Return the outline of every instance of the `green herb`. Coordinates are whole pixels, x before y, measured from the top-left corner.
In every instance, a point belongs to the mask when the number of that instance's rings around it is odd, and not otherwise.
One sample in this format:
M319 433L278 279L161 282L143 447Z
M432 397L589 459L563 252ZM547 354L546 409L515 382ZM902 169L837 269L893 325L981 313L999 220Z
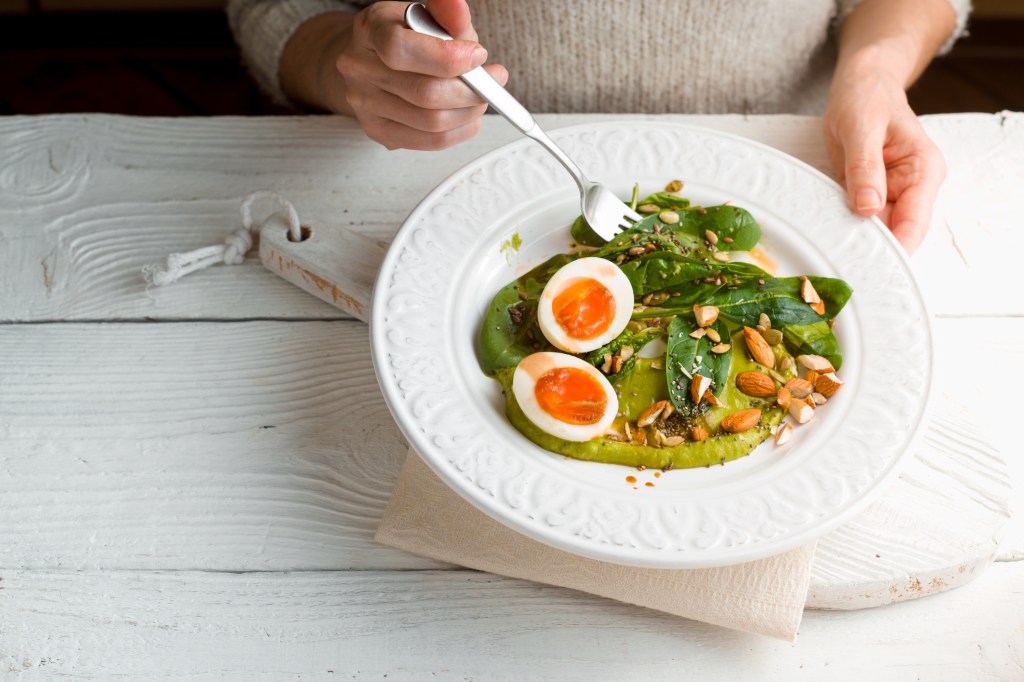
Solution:
M690 387L693 376L702 375L712 380L711 389L715 395L720 395L728 379L732 359L730 352L718 354L711 352L712 341L705 335L696 340L689 335L698 328L692 315L679 315L669 324L666 359L666 380L670 398L680 414L695 417L708 409L708 403L704 401L693 402ZM725 343L729 338L729 329L720 319L711 326Z

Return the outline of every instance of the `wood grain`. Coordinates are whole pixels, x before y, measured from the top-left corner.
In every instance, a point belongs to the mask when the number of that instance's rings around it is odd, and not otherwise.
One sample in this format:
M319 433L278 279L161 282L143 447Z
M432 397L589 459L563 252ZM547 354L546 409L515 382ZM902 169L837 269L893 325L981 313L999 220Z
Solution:
M266 322L238 323L0 325L0 353L8 369L0 377L0 434L5 450L0 469L0 567L273 570L436 567L440 565L373 544L372 537L404 457L405 446L380 394L370 363L367 327L354 321ZM991 476L971 477L968 463L947 462L950 452L937 452L938 472L922 466L914 479L904 478L893 505L903 516L894 520L883 513L857 531L857 551L869 560L862 571L842 563L842 552L815 577L816 601L834 608L842 606L842 595L828 589L840 584L852 589L906 575L899 560L912 558L917 569L953 570L964 560L956 552L973 553L971 567L985 565L995 552L994 531L1005 524L1006 481L1002 461L980 452ZM957 516L943 534L926 517L943 504L957 504ZM1014 318L991 327L993 338L1024 338L1024 320ZM955 417L933 437L961 452L956 440L966 427ZM1011 364L1024 348L1015 344L990 347L997 363ZM905 533L925 530L920 548L899 548ZM940 321L940 338L955 339L959 321ZM960 354L955 343L944 354ZM883 561L870 556L884 550Z
M1005 564L991 568L988 579L936 598L853 613L807 612L796 644L784 643L633 607L583 593L467 571L264 573L232 574L201 572L4 572L0 598L0 671L29 680L65 676L85 678L277 680L281 679L610 680L678 680L682 677L711 682L776 680L858 682L868 679L990 682L1019 680L1024 668L1021 565ZM936 608L948 617L934 618Z
M486 117L483 132L473 141L442 153L390 152L366 139L352 120L331 117L162 119L70 115L39 117L11 117L0 121L0 191L0 243L18 244L18 248L0 249L0 320L113 319L154 319L337 318L346 316L268 274L254 257L241 266L212 268L166 288L145 290L140 268L173 253L219 242L239 225L238 204L248 193L268 188L282 193L294 202L304 223L325 231L342 226L386 243L416 203L444 177L484 152L519 136L499 117ZM950 174L936 212L936 226L914 263L934 310L942 314L1024 314L1024 305L1015 294L1011 259L1024 248L1024 231L1015 229L1015 200L987 178L993 167L1010 177L1024 177L1024 114L930 117L925 125L949 159ZM703 124L763 141L828 171L817 119L796 117L668 116L657 119ZM632 115L546 115L539 118L547 129L599 120L652 118ZM965 284L979 280L978 269L984 269L986 287L975 290ZM973 143L960 144L968 130ZM968 204L958 198L977 197Z

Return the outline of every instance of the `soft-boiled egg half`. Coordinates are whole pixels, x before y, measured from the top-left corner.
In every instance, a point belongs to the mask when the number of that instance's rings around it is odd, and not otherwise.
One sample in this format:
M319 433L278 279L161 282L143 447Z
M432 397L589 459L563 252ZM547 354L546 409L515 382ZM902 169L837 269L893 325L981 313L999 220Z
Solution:
M538 308L538 323L543 334L552 345L567 352L582 353L599 348L618 336L631 320L634 299L632 287L627 277L615 264L601 258L585 257L571 262L559 269L547 283L540 297Z
M617 395L608 380L597 368L574 356L553 352L539 352L530 355L519 362L513 375L512 390L515 398L526 417L546 433L568 441L587 441L599 437L608 431L618 411Z

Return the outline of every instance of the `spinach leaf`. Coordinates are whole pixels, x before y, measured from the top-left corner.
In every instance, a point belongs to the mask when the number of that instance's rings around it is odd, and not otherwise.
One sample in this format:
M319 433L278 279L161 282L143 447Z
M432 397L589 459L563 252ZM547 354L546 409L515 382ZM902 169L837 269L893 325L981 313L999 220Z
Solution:
M842 364L842 355L838 342L827 321L823 320L809 325L793 325L785 327L782 331L785 344L793 355L806 354L820 355L824 357L838 370Z
M840 279L812 276L807 276L822 300L825 304L825 317L832 319L836 317L849 300L852 294L852 288L844 281Z
M665 192L657 192L638 201L638 205L648 204L657 206L663 210L677 210L684 209L690 206L690 201L673 193Z
M593 230L581 214L574 222L570 231L574 242L580 245L598 247L603 245L607 242Z
M480 360L483 371L492 376L500 369L513 368L525 357L533 352L552 349L537 325L537 303L546 283L557 270L577 257L573 255L559 254L499 290L489 305L480 334Z
M689 335L698 328L692 315L679 315L673 319L669 326L666 359L666 380L670 398L678 411L685 416L695 417L708 409L708 403L694 403L690 394L690 384L694 375L699 374L712 379L712 392L719 395L727 383L731 364L731 352L716 354L711 352L712 343L706 335L696 340ZM719 319L712 326L725 343L729 337L728 327Z
M720 251L746 251L754 248L760 240L762 234L760 226L745 209L729 205L723 205L698 209L692 209L680 212L680 223L672 227L677 234L684 234L694 239L703 251L706 231L714 232L718 238L716 249ZM733 241L725 242L726 238Z
M769 276L757 266L741 263L722 264L716 261L707 261L666 251L655 251L620 265L620 269L627 275L636 295L642 296L655 291L666 291L680 295L672 297L669 308L688 308L694 303L703 302L710 293L724 286L749 281L755 281Z

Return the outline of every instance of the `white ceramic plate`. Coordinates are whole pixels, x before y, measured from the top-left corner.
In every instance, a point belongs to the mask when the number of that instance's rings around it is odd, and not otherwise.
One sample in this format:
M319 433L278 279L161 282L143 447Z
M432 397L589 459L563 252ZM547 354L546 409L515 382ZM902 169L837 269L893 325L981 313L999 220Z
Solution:
M439 476L476 507L525 535L570 552L616 563L662 568L709 567L756 560L799 546L831 530L869 502L911 450L922 425L931 389L933 336L923 300L903 252L881 223L853 216L838 185L814 169L774 149L734 136L689 126L652 122L618 122L565 128L551 135L591 175L625 198L637 181L642 194L658 190L675 177L685 180L683 195L704 206L730 201L749 210L763 227L762 248L778 262L780 275L811 274L844 278L855 291L835 326L845 357L840 374L847 384L784 448L767 442L745 458L706 469L668 471L656 479L655 472L569 459L536 447L506 422L499 385L480 371L475 341L489 299L508 281L570 245L569 225L579 211L577 190L563 169L532 141L524 139L487 154L448 178L413 211L395 238L377 279L370 327L375 366L383 393L403 432ZM518 252L500 246L518 232L523 242Z

